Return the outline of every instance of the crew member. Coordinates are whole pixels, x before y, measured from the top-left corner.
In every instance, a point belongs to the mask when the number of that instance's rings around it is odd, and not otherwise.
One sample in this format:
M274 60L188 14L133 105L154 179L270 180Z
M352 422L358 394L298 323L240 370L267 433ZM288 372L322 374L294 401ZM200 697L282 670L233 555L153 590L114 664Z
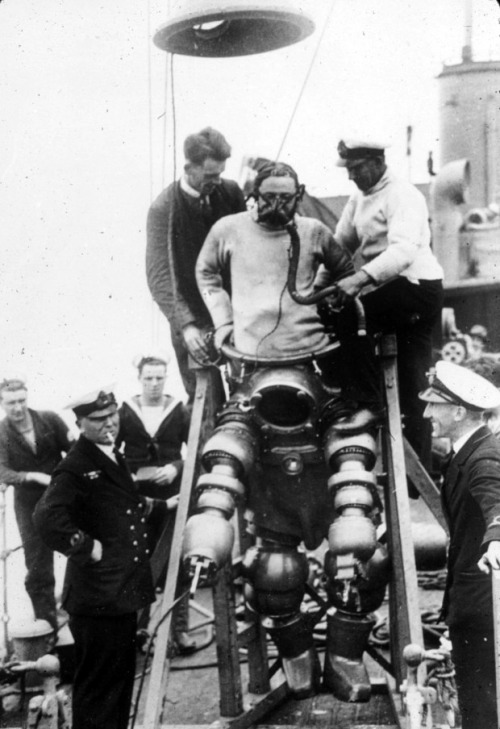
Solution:
M31 601L36 619L45 619L57 631L53 551L44 544L31 518L35 507L50 482L50 475L64 454L69 451L73 438L64 422L56 413L49 411L37 411L28 407L28 396L26 383L23 378L17 377L0 381L0 405L7 416L0 424L0 481L14 486L14 510L23 547L26 569L25 587Z
M154 550L162 533L166 528L172 537L175 521L175 512L178 502L183 462L182 449L188 438L190 417L187 407L178 399L164 392L169 358L168 354L161 352L149 352L141 355L134 361L142 391L123 403L119 410L120 428L116 443L119 448L123 442L125 458L135 478L140 494L166 500L168 516L157 523L150 523L151 545ZM174 622L174 635L171 652L190 652L196 648L196 643L188 636L188 596L177 605Z
M56 469L49 487L37 506L34 517L36 525L48 546L68 557L62 603L70 615L70 626L75 642L75 670L72 699L73 729L127 729L135 670L137 610L150 604L154 599L146 524L148 517L158 511L166 513L166 502L149 499L139 494L125 461L114 447L119 425L118 409L114 395L109 387L80 398L71 404L81 435L69 454Z
M178 495L183 462L182 448L187 442L189 430L190 416L187 408L179 399L164 393L169 357L166 353L147 353L137 357L134 363L137 368L141 392L123 403L119 410L120 426L117 442L118 448L123 442L125 458L138 483L140 494L157 498L169 499ZM173 499L171 503L173 509L178 501Z
M489 568L500 569L500 443L484 424L483 413L500 405L500 393L493 384L474 372L450 362L439 361L429 376L429 387L419 395L426 404L424 415L431 421L433 435L450 439L452 448L442 483L442 502L450 533L447 580L442 613L449 626L463 729L497 729L494 627L491 579L488 575Z
M338 286L343 295L351 298L360 295L366 314L368 331L374 334L381 332L395 333L397 339L399 387L401 410L404 416L405 434L426 466L430 466L430 430L423 418L423 409L417 395L425 386L425 375L432 362L432 329L439 319L443 300L442 269L432 252L430 245L429 215L424 197L412 184L396 177L387 167L385 159L385 144L364 140L342 140L338 146L339 158L337 164L346 168L349 176L358 189L349 199L336 228L335 237L338 243L352 255L356 254L361 263L359 270L341 281Z
M204 361L211 353L204 335L211 324L210 317L198 291L195 279L195 264L203 242L211 226L220 218L246 209L243 194L236 182L220 178L232 149L222 134L209 126L198 133L188 136L184 144L185 165L183 177L164 190L152 204L149 211L147 223L147 239L146 268L148 284L153 298L169 322L172 342L177 358L182 379L190 400L194 397L195 385L195 376L188 366L188 354L192 355L198 362Z

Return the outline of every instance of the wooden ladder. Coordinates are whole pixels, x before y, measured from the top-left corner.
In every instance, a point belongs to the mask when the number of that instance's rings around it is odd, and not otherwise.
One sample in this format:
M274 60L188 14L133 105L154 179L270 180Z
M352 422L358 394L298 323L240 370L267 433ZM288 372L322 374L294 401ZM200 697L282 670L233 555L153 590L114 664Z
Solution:
M382 461L385 474L384 489L388 544L392 562L392 575L389 592L392 676L387 673L387 687L393 703L396 726L406 726L400 687L406 675L406 666L403 660L403 647L411 642L423 646L423 634L418 603L418 588L412 536L407 480L408 475L441 526L446 527L440 508L439 491L402 434L397 378L397 353L395 336L382 337L379 348L387 415L386 421L382 428ZM265 632L258 621L247 622L243 630L238 631L235 614L234 580L238 565L229 565L219 571L213 593L220 694L220 714L224 725L236 729L244 729L256 723L291 694L285 681L271 691ZM163 534L152 560L153 574L158 578L168 558L169 563L161 611L162 616L174 602L181 555L183 534L194 484L198 476L200 450L213 429L216 415L225 400L219 371L215 368L196 369L197 384L192 413L191 424L170 557L164 551L169 536ZM142 729L159 729L170 667L167 651L171 620L169 615L161 625L157 633L143 720ZM243 695L238 648L243 645L248 648L249 692L264 697L248 711L243 711ZM420 680L425 677L425 668L422 663Z

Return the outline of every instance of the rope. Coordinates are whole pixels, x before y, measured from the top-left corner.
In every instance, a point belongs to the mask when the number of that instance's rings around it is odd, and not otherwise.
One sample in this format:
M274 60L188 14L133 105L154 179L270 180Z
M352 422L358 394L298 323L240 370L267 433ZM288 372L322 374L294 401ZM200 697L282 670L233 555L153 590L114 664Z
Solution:
M173 181L177 180L176 152L177 150L177 117L175 97L174 72L174 59L175 57L172 53L171 57L170 72L171 98L172 118L172 138L173 160Z
M151 53L151 45L150 41L151 35L151 0L148 0L147 9L147 53L148 94L148 114L149 144L149 166L150 200L152 203L153 195L153 139L152 116L152 76Z
M170 55L167 52L165 59L165 68L164 95L162 119L163 119L162 140L162 190L165 186L166 161L167 139L167 116L168 94L168 86L169 76L168 72Z
M308 68L301 88L295 104L281 143L275 158L275 162L280 158L281 154L299 106L306 87L308 83L312 70L329 23L335 2L335 0L331 0L331 2L329 10L325 20Z

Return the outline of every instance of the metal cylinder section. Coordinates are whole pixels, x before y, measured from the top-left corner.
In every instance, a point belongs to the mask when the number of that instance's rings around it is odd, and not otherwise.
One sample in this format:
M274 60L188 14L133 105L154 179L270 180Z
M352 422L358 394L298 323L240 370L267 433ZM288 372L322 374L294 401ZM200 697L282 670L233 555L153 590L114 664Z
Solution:
M314 421L318 410L318 404L323 396L319 383L312 370L308 368L281 368L277 367L261 369L251 380L251 388L249 400L252 407L255 421L262 426L268 426L274 429L295 429L304 427L308 423Z
M374 436L367 432L353 435L339 436L333 424L325 433L325 459L330 468L335 471L328 481L328 485L337 517L329 528L328 540L330 552L335 557L345 557L344 567L350 570L356 560L367 561L374 553L377 545L375 526L370 516L374 505L375 475L366 469L374 467L376 445Z
M363 468L367 470L373 469L376 461L376 442L373 434L369 432L365 432L355 435L350 435L342 436L337 433L333 425L326 431L324 439L324 451L326 464L333 471Z
M190 576L198 575L197 580L208 582L212 580L216 572L230 557L234 541L234 529L228 520L232 517L238 500L244 497L245 489L241 479L248 474L256 455L256 440L251 427L243 422L226 421L216 429L205 445L202 454L202 464L208 471L199 477L195 487L195 514L188 519L184 532L183 557L188 569Z
M371 489L375 485L373 473L361 470L345 470L333 475L329 480L328 484L334 495L333 500L335 510L338 516L330 527L328 537L330 551L334 556L351 555L354 560L368 561L375 551L377 542L375 526L372 520L368 515L374 506L374 501Z
M242 566L242 574L245 579L245 597L250 607L258 613L273 618L281 618L296 614L299 610L304 595L309 569L306 555L295 548L280 544L265 542L246 551Z

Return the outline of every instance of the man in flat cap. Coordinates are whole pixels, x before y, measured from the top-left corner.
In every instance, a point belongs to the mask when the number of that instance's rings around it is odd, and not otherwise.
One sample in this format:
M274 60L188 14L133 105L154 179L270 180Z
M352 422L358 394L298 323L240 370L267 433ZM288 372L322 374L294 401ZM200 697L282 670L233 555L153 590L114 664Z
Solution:
M70 626L75 642L75 673L73 687L73 729L127 729L135 669L137 611L154 601L146 523L150 515L166 511L166 503L141 496L123 459L113 446L120 426L117 404L110 387L86 395L71 404L81 435L69 454L56 468L50 485L37 506L34 518L42 537L50 547L68 557L62 603L70 615Z
M345 168L358 189L350 196L336 228L335 237L340 245L351 253L359 265L357 272L337 283L341 294L350 298L361 295L366 314L368 333L388 332L396 334L398 349L398 366L401 409L404 416L405 434L426 466L430 467L430 430L423 418L423 409L418 397L419 391L425 387L425 374L432 363L432 330L440 315L443 297L443 272L430 247L429 213L423 195L410 183L397 177L388 169L385 159L386 143L367 139L347 140L341 140L338 146L339 158L337 164ZM323 278L321 285L329 282Z
M194 396L196 382L194 373L189 369L188 354L200 362L211 354L204 334L211 325L210 316L197 288L195 278L195 263L205 238L213 224L223 216L244 211L246 207L243 194L235 181L221 178L232 148L220 132L208 126L199 132L188 136L184 143L185 166L183 176L163 191L153 202L149 210L147 221L146 269L148 285L153 298L169 322L172 342L185 388L191 401Z
M23 547L26 569L25 586L33 607L35 618L46 620L56 633L58 628L56 612L54 566L53 552L44 544L33 522L32 516L35 507L50 482L50 475L63 456L71 448L73 437L61 417L54 412L34 410L28 407L28 391L24 378L17 376L0 381L0 405L6 416L0 424L0 482L12 485L14 489L14 510Z
M444 472L441 494L444 513L449 526L450 538L448 557L448 571L442 613L449 627L463 729L497 729L495 663L492 591L489 569L500 569L500 443L484 423L483 413L500 405L500 393L494 385L473 371L450 362L439 361L429 376L429 387L419 395L426 404L424 416L431 421L434 437L450 438L452 449L448 464Z

